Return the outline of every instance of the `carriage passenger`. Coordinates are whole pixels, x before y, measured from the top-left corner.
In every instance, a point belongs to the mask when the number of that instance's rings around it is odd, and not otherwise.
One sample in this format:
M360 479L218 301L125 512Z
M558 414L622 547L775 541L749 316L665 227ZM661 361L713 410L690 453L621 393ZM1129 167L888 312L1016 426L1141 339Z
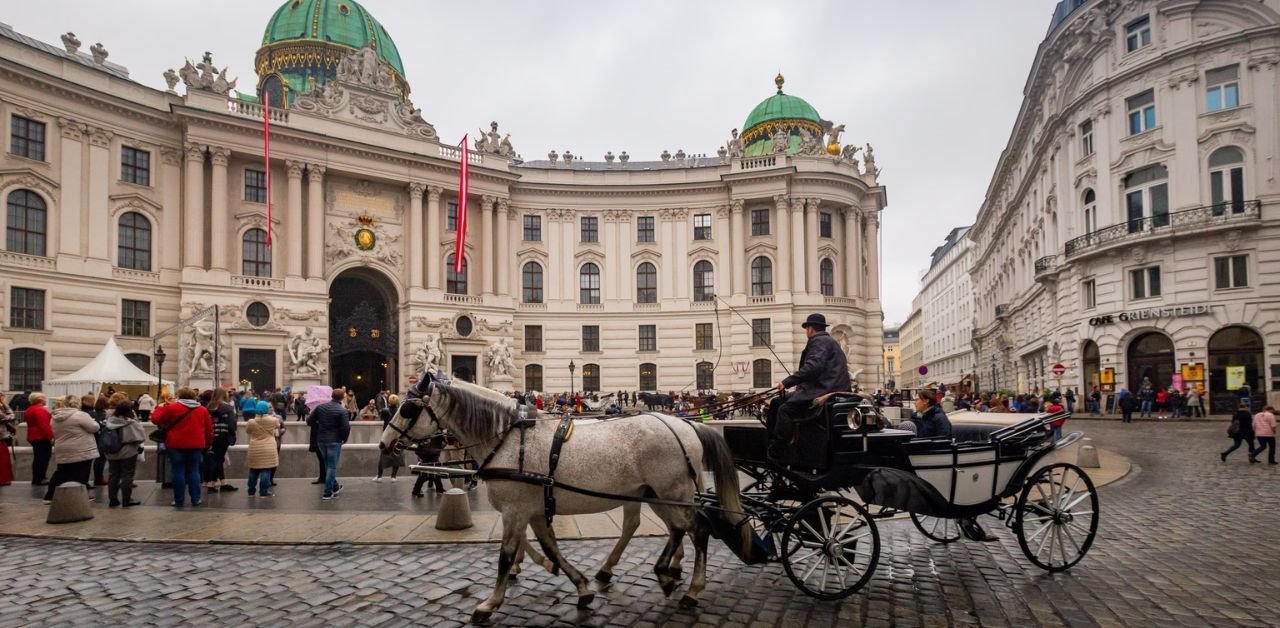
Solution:
M952 437L952 425L946 414L940 406L934 393L928 390L919 390L915 402L916 415L914 422L917 428L917 438Z

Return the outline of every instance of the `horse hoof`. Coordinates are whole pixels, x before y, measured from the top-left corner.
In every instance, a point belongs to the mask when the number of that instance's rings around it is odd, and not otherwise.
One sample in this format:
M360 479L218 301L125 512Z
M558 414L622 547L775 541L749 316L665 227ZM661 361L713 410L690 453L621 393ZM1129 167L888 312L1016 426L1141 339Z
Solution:
M682 569L678 567L674 568L671 568L669 572L672 578L676 580L681 580L683 575Z
M692 608L697 607L699 603L697 599L690 596L686 594L682 598L679 603L680 607L685 608Z
M559 575L559 569L558 565L553 565L548 569L550 574L554 576Z
M471 618L471 623L476 624L484 624L488 623L492 615L492 611L487 611L475 610Z
M589 593L581 596L580 597L577 604L577 608L580 610L585 610L589 609L591 605L594 600L595 594L593 593Z
M613 577L613 574L602 570L595 575L595 579L600 582L605 584L610 583Z
M666 596L671 596L677 587L677 583L673 581L661 582L661 587L663 591Z

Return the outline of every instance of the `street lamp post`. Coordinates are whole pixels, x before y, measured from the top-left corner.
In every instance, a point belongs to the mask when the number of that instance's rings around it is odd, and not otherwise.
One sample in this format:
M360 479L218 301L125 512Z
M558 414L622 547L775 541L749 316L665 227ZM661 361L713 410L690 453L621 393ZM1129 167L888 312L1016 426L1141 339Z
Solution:
M571 397L576 398L576 387L574 377L574 373L576 369L575 363L571 360L568 367L570 373L571 387Z
M161 397L163 382L163 365L166 359L166 355L162 347L157 344L154 354L154 358L157 368L157 393L155 401L158 405ZM164 452L160 449L162 445L157 445L155 458L156 478L156 482L164 489L167 482L166 481L166 460Z

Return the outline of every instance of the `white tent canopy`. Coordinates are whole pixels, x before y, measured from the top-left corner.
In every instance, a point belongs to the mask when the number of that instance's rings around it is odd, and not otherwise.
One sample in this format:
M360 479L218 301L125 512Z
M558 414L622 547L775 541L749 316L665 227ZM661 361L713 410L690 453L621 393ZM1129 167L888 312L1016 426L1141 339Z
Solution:
M74 373L42 382L42 391L52 397L71 394L78 395L90 392L99 392L103 386L156 386L157 378L138 368L125 355L111 337L97 356L86 365ZM172 390L172 382L165 381L164 385Z

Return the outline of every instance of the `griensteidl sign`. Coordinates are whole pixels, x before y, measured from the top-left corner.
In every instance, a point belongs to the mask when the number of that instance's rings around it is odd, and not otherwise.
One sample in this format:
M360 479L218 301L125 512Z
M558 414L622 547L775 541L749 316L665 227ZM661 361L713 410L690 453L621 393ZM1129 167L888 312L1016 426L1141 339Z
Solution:
M1204 315L1211 313L1213 305L1209 304L1194 304L1194 305L1158 307L1127 311L1123 312L1090 318L1088 323L1092 326L1108 325L1117 322L1125 322Z

